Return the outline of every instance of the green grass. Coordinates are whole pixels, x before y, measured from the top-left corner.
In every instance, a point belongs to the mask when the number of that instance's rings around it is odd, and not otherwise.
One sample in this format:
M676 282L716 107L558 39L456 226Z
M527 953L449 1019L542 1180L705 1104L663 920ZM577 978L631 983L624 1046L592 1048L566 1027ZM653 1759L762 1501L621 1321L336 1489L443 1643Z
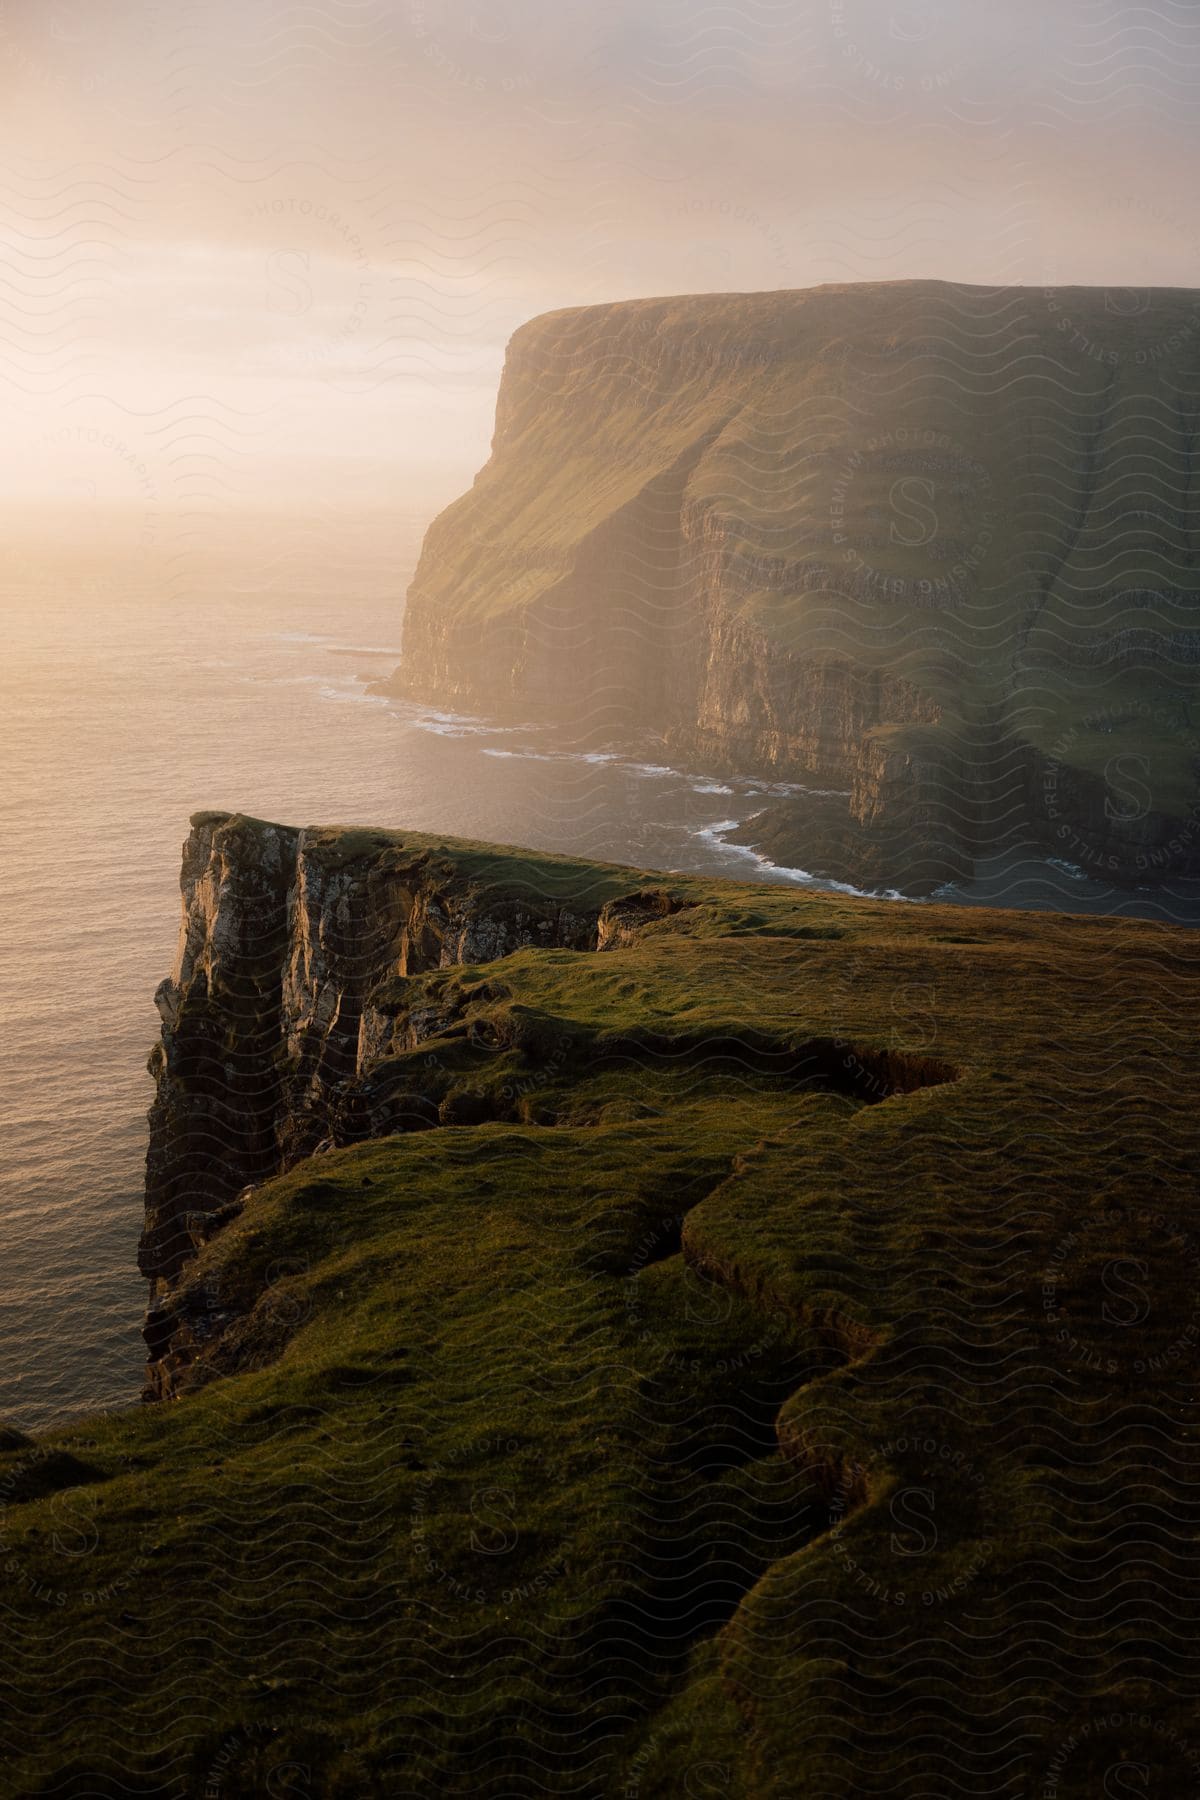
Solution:
M266 1184L187 1269L190 1293L234 1320L186 1398L0 1447L5 1794L189 1795L735 1795L1034 1794L1055 1766L1063 1796L1103 1793L1097 1719L1135 1713L1119 1753L1165 1769L1188 1734L1195 1637L1194 1406L1200 1243L1195 1190L1198 958L1194 938L1162 926L886 905L680 878L670 889L691 903L611 954L533 950L396 984L397 1007L452 997L456 1031L391 1060L397 1088L483 1107L486 1122L415 1132L323 1154ZM444 861L448 878L611 899L638 886L635 873L396 834L388 841ZM333 858L375 853L375 834L330 834ZM794 1050L834 1044L842 1064L795 1061ZM931 1082L899 1093L880 1069Z

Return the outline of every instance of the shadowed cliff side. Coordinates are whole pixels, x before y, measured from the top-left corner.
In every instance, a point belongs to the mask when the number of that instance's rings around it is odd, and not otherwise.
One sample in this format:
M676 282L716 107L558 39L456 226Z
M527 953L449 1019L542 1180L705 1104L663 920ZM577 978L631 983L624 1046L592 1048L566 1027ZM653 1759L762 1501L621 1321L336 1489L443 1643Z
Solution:
M435 1009L397 1025L397 1007L387 1005L387 984L448 965L489 961L527 944L595 948L606 894L616 891L592 866L547 858L537 891L485 848L447 853L436 839L405 834L290 829L239 815L198 813L183 849L181 930L175 970L155 994L163 1031L148 1065L158 1087L150 1115L146 1215L138 1262L152 1284L147 1339L155 1362L165 1340L159 1300L188 1258L240 1210L240 1192L312 1152L321 1144L437 1124L437 1105L424 1095L383 1096L363 1078L400 1037L409 1048L446 1023Z
M470 491L431 524L406 608L403 663L390 689L439 704L551 725L565 742L658 747L708 769L780 775L813 791L773 805L742 834L781 861L854 882L924 893L971 874L980 858L1036 846L1107 882L1151 884L1200 871L1200 588L1194 532L1200 392L1200 293L1155 290L1135 317L1114 310L1102 290L983 289L919 282L628 302L549 314L521 328L508 347L491 457Z

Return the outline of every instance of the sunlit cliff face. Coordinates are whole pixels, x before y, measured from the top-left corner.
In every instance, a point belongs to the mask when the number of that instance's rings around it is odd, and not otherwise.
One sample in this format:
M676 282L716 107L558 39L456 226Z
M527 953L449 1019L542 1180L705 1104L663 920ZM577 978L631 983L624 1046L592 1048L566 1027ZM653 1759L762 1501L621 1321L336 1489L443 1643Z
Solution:
M1118 307L1143 285L1200 283L1190 182L1200 80L1200 36L1183 12L1077 0L1048 9L1029 0L751 0L730 10L697 8L691 0L369 0L186 7L178 0L119 0L117 5L28 2L6 8L0 32L3 120L0 446L10 518L125 519L127 537L209 531L239 512L431 513L464 484L485 453L503 343L522 319L557 306L663 292L800 287L824 281L932 276L978 283L1111 282Z

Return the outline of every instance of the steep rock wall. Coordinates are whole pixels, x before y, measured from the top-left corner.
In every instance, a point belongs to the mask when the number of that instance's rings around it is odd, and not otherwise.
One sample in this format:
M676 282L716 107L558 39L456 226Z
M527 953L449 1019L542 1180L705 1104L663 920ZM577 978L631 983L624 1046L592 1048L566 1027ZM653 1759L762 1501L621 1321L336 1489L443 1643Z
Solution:
M1135 318L1116 316L1099 290L968 289L940 283L892 283L781 293L642 301L550 314L520 329L508 347L491 458L470 491L432 524L408 599L396 692L514 720L544 722L574 741L658 746L705 767L778 777L821 792L769 807L760 830L784 857L852 880L878 877L913 892L968 873L977 857L1036 840L1065 855L1061 820L1046 805L1047 772L1070 766L1057 791L1082 832L1083 860L1117 879L1200 872L1200 756L1191 742L1200 569L1189 523L1200 488L1200 294L1162 289ZM1104 761L1078 739L1080 718L1134 719L1164 698L1173 710L1166 729L1132 747L1155 762L1150 799L1139 814L1105 803ZM1100 760L1100 809L1088 797Z
M150 1393L164 1392L161 1367L180 1324L164 1306L174 1284L198 1248L237 1211L242 1190L303 1159L330 1137L342 1143L430 1119L373 1116L369 1073L392 1050L433 1035L444 1021L402 1011L395 1003L396 982L432 969L492 961L526 945L592 950L616 929L605 895L575 881L571 865L563 865L562 899L514 879L513 869L465 868L423 841L389 833L295 830L235 814L197 814L183 850L181 931L175 969L155 994L163 1028L149 1065L156 1082L147 1158L146 1213L138 1263L152 1285L146 1332L151 1364Z

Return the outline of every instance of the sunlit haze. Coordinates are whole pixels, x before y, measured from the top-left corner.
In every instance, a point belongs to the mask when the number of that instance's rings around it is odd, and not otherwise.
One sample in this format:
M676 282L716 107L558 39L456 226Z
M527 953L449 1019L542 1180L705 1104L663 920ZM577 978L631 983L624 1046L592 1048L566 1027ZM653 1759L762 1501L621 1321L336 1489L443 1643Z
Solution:
M1190 201L1199 118L1191 103L1200 56L1200 21L1185 7L977 0L746 0L731 9L665 0L532 0L186 7L173 0L94 6L67 1L5 9L3 375L8 395L0 428L10 538L69 520L76 542L116 535L124 551L159 562L214 542L245 513L305 521L355 512L383 530L413 529L465 485L486 454L503 344L523 319L562 305L659 293L801 287L828 281L928 276L973 283L1187 285L1200 280Z

